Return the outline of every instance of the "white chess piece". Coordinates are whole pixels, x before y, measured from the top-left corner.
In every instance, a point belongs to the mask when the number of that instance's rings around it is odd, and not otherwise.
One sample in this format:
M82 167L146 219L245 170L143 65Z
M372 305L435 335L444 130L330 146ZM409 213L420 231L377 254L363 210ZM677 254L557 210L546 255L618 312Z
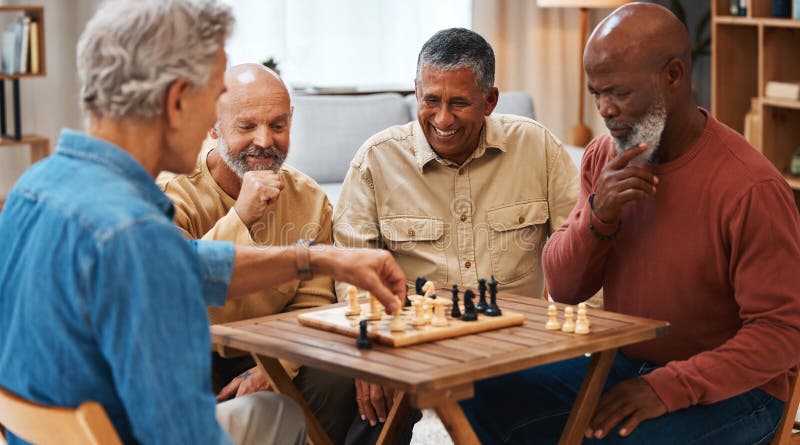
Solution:
M412 321L412 325L419 327L424 326L427 324L425 320L423 304L421 300L416 300L412 302L415 313L415 317Z
M571 333L575 331L574 312L573 308L571 306L567 306L564 311L565 320L561 328L562 332L566 332Z
M578 316L580 316L581 310L582 309L587 316L586 319L586 323L587 327L591 327L591 323L588 317L588 305L584 302L578 304Z
M575 334L589 334L590 330L589 324L585 307L579 307L577 314L577 320L575 324Z
M406 323L402 317L402 308L400 308L394 315L392 322L390 324L390 332L404 332L406 328Z
M364 317L365 319L370 320L380 320L382 317L382 313L383 309L376 297L369 292L369 312Z
M561 325L557 318L557 307L552 304L548 306L548 320L545 326L547 330L560 330L562 326Z
M433 326L440 327L448 325L448 321L445 312L445 306L446 302L441 299L435 299L434 302L434 314L430 324Z
M346 312L346 316L356 316L360 315L361 311L360 305L358 301L358 289L354 286L349 286L347 293L349 306Z
M422 288L422 289L424 293L423 297L428 298L435 293L435 286L433 282L431 281L426 281Z
M429 298L425 298L422 302L424 311L424 318L426 323L430 323L433 317L433 304L435 300Z

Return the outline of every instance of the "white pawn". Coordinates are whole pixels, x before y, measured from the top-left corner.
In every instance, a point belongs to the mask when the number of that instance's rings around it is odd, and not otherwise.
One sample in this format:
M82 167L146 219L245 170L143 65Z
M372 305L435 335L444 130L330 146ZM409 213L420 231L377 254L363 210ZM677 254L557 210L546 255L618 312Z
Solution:
M390 332L404 332L406 328L406 323L402 317L402 308L396 312L390 325Z
M561 325L557 318L557 307L552 304L548 306L548 320L545 326L547 330L560 330L562 326Z
M585 315L588 315L588 308L587 303L583 302L578 304L578 317L580 318L581 310L582 308ZM591 327L591 323L587 316L586 318L586 323L587 327Z
M358 301L358 289L354 286L350 286L347 291L349 306L346 312L346 316L355 316L360 315L361 311L360 305Z
M426 322L426 323L430 323L433 318L433 303L435 300L428 298L427 298L423 300L424 318Z
M571 333L575 331L574 312L573 308L571 306L567 306L564 310L565 321L564 322L562 328L561 327L562 332L566 332Z
M421 327L426 325L423 304L421 300L416 300L412 302L415 313L415 317L412 321L412 325L417 327Z
M369 293L369 312L364 317L365 319L370 320L380 320L382 317L382 307L375 296L371 293Z
M575 334L588 334L590 331L589 321L588 321L586 309L585 307L579 307L577 314L577 320L575 326Z
M446 301L437 298L434 302L434 315L431 321L432 326L440 327L449 325L445 313L445 307Z

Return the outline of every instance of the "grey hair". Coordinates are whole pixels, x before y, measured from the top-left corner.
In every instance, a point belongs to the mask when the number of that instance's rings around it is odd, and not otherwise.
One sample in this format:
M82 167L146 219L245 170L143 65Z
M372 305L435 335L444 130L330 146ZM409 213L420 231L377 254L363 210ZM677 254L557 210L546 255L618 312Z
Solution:
M443 70L455 70L469 67L475 73L477 85L486 92L494 86L495 66L495 59L492 47L483 37L472 31L462 28L452 28L439 31L435 34L423 45L418 57L416 79L419 83L423 68L427 66Z
M180 78L187 79L194 88L199 89L208 82L217 52L223 47L235 24L231 8L214 0L117 0L106 2L88 23L78 43L77 52L81 110L86 114L116 118L137 116L147 118L157 116L162 112L164 96L170 84Z

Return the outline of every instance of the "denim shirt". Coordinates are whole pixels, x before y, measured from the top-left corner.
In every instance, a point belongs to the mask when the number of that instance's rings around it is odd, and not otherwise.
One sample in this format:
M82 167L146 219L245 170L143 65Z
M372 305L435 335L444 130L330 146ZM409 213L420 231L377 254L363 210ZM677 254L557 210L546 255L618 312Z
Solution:
M89 399L100 402L124 442L187 444L231 442L215 419L215 399L210 389L210 340L206 305L224 305L233 266L233 244L223 242L186 240L172 222L174 208L145 169L126 152L108 142L64 129L55 154L30 168L13 189L0 216L0 386L25 398L46 405L74 407ZM22 442L11 436L9 444Z

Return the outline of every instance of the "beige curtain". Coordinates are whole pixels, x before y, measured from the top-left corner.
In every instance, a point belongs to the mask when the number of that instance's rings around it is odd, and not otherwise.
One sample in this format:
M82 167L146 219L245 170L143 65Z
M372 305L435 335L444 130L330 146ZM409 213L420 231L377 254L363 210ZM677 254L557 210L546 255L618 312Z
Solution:
M520 90L527 92L533 97L537 119L566 143L569 128L578 120L578 93L582 51L579 34L579 11L573 8L538 8L535 0L473 0L473 30L484 36L494 48L496 57L496 83L501 91ZM584 120L598 135L605 131L588 93L584 99ZM590 10L589 21L589 34L596 23L611 11L606 9Z

